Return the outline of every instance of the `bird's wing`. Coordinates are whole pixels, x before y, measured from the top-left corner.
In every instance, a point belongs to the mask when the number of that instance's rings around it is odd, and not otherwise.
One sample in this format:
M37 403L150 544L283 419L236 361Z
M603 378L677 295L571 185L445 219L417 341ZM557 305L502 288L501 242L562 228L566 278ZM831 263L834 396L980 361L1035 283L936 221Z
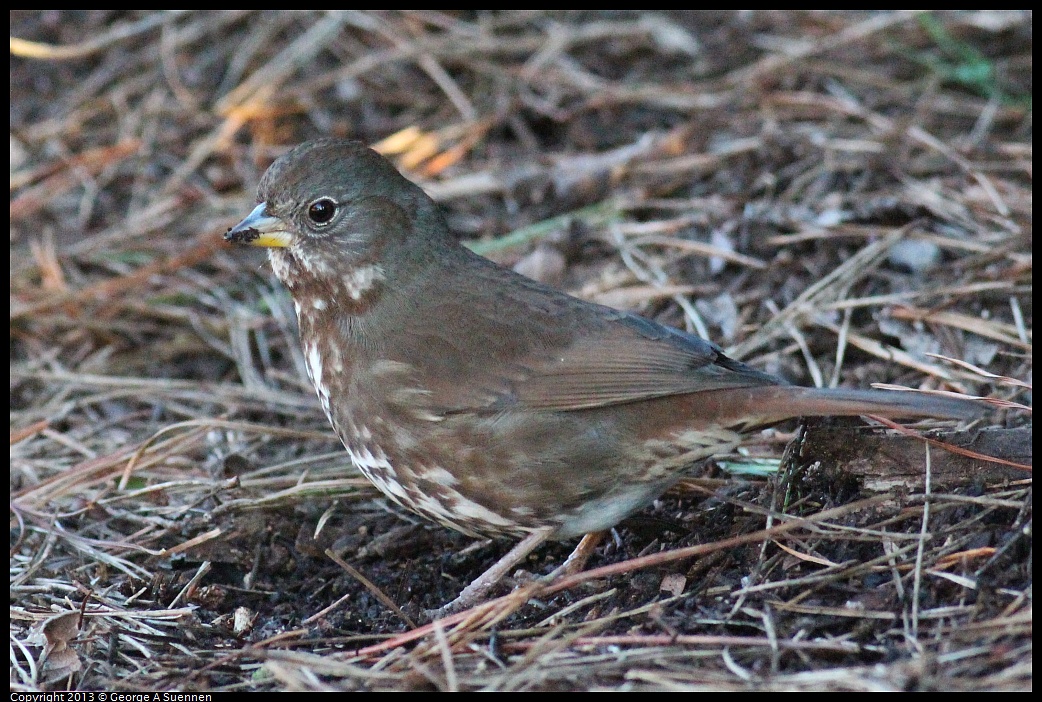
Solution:
M408 330L397 337L396 347L403 352L402 360L421 360L418 384L424 387L432 409L443 413L504 410L510 408L560 411L579 410L702 391L783 384L781 380L726 357L718 347L702 339L633 314L577 300L525 280L525 295L504 295L476 300L464 290L444 297L434 305L440 325L416 324L411 320L401 322Z
M729 358L716 346L699 338L631 314L612 311L607 325L595 327L552 355L534 354L527 362L528 373L513 384L511 396L501 398L527 408L547 410L576 410L704 391L779 384L780 380Z

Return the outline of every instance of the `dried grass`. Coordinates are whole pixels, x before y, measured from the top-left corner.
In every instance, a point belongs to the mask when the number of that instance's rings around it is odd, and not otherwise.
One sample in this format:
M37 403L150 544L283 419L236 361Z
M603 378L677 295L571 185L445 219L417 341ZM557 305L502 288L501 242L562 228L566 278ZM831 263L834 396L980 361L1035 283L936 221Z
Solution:
M890 383L992 397L997 408L984 425L1025 425L1031 378L1031 14L1023 12L510 12L18 11L11 14L11 690L473 690L1019 690L1031 688L1031 473L945 472L943 450L922 451L915 485L880 493L806 441L788 455L782 475L732 477L715 468L685 482L599 548L588 570L552 585L522 578L481 607L424 627L411 624L419 609L444 603L509 545L477 542L390 511L339 450L307 382L288 299L258 259L226 250L219 235L247 211L259 173L290 144L328 133L372 142L444 204L453 226L479 251L575 292L709 335L745 360L801 383ZM551 545L528 560L527 570L547 573L567 555L567 545ZM776 430L759 436L752 451L776 458L788 437Z

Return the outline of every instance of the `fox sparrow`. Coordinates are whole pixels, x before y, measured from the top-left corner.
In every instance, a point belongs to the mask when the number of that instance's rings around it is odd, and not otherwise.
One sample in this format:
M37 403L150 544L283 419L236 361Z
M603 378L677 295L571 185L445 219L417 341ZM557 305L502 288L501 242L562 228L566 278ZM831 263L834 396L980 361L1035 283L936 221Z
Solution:
M800 388L727 357L717 346L689 334L622 311L576 299L499 266L460 246L433 201L381 156L355 141L327 139L301 144L274 162L260 181L257 207L225 236L229 241L268 247L272 269L293 295L308 372L327 416L355 466L391 500L420 515L470 535L526 536L524 553L546 538L562 539L609 528L661 495L692 463L734 448L748 429L797 416L848 415L971 417L977 410L970 402L909 392Z

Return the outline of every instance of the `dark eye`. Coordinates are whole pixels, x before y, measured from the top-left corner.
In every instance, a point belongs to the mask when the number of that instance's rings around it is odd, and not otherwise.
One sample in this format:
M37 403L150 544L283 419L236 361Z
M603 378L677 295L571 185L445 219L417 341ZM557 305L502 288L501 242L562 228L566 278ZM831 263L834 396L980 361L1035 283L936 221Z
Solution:
M308 216L314 224L322 225L326 224L335 216L337 209L337 205L332 199L326 198L322 198L312 203L308 209Z

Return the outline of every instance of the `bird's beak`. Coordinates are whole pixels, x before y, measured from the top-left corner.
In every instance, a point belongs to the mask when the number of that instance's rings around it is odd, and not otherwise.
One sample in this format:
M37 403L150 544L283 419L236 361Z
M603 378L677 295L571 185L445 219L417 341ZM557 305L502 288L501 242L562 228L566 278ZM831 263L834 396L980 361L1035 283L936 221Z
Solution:
M234 243L265 247L288 247L292 240L292 234L281 219L265 214L266 203L261 203L245 218L238 224L230 229L224 236L225 240Z

